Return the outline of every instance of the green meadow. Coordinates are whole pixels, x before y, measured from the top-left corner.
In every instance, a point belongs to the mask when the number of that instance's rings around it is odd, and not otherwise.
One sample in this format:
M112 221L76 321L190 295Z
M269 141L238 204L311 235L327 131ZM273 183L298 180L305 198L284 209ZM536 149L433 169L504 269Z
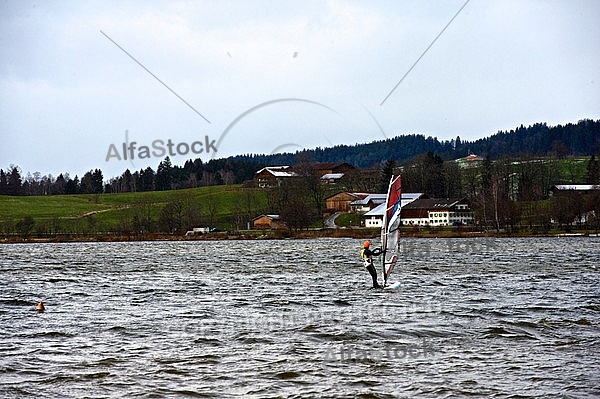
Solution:
M75 233L118 232L128 230L134 218L150 220L156 223L161 213L167 205L175 203L183 204L181 208L195 210L195 220L204 225L226 229L235 227L236 223L246 223L266 208L266 195L264 191L250 188L245 188L240 185L227 185L178 190L129 193L38 196L0 196L0 233L14 233L20 221L26 219L33 220L34 224L33 232Z

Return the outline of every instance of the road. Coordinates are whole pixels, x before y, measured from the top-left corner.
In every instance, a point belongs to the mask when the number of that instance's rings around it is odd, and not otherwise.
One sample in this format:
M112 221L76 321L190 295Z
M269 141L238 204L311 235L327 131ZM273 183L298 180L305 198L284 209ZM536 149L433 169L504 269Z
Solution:
M325 223L324 223L326 228L331 228L335 229L339 228L335 223L335 219L343 212L337 212L335 213L326 219L325 218Z

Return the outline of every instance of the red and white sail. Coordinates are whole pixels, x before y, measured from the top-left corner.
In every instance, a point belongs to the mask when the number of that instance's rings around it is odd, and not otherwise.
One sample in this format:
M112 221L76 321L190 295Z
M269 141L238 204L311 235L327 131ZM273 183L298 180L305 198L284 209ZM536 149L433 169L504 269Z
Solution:
M399 253L399 229L401 225L401 175L391 177L388 191L386 199L385 212L383 218L383 223L381 232L382 248L385 251L383 257L383 269L384 283L386 283L398 259Z

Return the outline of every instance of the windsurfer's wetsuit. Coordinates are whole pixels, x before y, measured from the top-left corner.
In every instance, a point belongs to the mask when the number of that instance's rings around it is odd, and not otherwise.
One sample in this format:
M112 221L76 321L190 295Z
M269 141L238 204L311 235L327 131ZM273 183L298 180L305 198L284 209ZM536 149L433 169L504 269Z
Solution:
M373 288L382 288L378 283L377 278L377 273L373 261L372 257L380 255L382 252L381 248L377 248L371 251L369 248L363 248L360 253L363 260L365 264L367 270L371 276L373 281Z

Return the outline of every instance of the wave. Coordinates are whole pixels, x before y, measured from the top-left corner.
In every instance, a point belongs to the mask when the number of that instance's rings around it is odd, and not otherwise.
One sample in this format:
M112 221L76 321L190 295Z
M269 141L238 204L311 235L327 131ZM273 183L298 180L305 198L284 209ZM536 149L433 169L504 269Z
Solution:
M0 304L8 306L34 306L37 304L37 300L36 302L18 299L0 299Z

